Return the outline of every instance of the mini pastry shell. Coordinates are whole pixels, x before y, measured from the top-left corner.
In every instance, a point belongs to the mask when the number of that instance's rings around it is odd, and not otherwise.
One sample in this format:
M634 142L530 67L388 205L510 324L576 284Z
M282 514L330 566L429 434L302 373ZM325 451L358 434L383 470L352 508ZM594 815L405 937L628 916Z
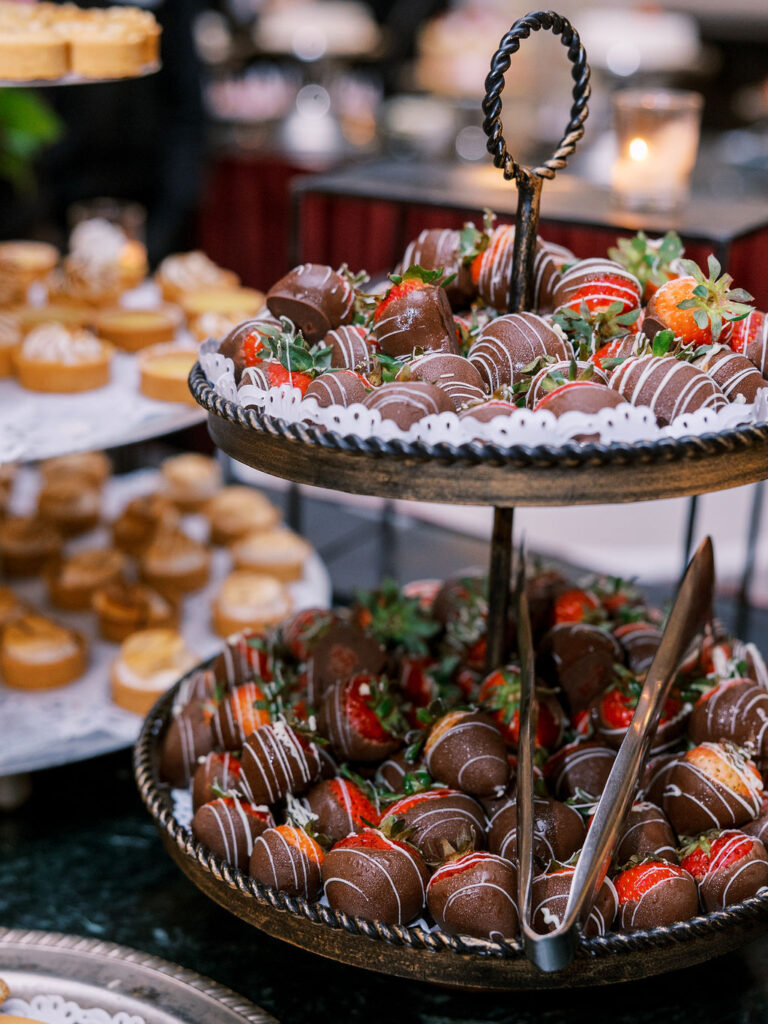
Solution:
M123 642L110 670L112 700L125 709L143 715L147 714L157 699L171 687L180 677L197 663L197 656L186 648L183 638L175 629L160 628L141 630L132 634Z
M203 507L222 485L221 467L215 459L196 453L183 453L164 460L161 466L164 493L182 512L195 512Z
M169 529L175 527L179 520L179 514L176 508L168 498L160 494L150 494L135 498L128 503L112 525L113 544L131 556L138 557L149 544L159 529Z
M210 523L212 544L229 545L249 533L272 529L280 521L280 513L261 492L249 487L236 485L224 488L210 500L204 508L204 512Z
M80 634L36 613L29 613L6 626L0 638L0 672L6 685L19 689L32 690L49 689L65 685L73 681L83 674L87 666L87 642Z
M168 310L140 310L118 309L106 312L98 318L98 335L124 351L135 352L154 345L173 342L178 322Z
M99 633L107 641L120 643L133 633L144 629L176 626L178 616L175 604L150 587L140 583L130 583L120 580L99 588L92 596L92 607L97 617Z
M267 574L283 582L293 582L302 579L305 563L312 550L311 546L300 536L287 528L279 528L273 530L249 533L237 541L232 548L233 561L236 568Z
M152 346L142 350L139 356L140 390L145 396L158 401L196 404L189 390L188 377L198 355L196 348L169 344Z
M235 570L225 579L212 603L212 618L214 630L218 635L224 638L247 629L259 631L278 624L290 612L292 603L290 594L285 585L273 577L245 570Z
M50 599L53 605L64 610L77 611L85 611L90 609L94 593L97 589L121 578L127 567L126 557L118 550L101 548L84 550L74 553L63 560L60 565L50 569L48 573L48 589Z
M211 560L211 551L179 529L167 529L158 532L142 554L140 562L141 578L163 595L173 600L205 586L209 579Z

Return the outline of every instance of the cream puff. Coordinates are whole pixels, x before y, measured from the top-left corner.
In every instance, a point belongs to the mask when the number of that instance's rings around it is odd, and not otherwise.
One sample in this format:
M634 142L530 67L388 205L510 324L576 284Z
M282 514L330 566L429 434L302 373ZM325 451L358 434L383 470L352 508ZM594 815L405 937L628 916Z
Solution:
M115 703L127 710L143 715L148 713L156 701L188 671L194 667L198 660L197 656L187 649L181 635L175 629L160 628L136 631L124 641L110 671L112 698Z
M285 585L273 577L245 570L238 570L233 572L224 580L218 593L212 603L212 616L214 632L224 638L247 629L260 630L276 625L285 618L291 609L291 596Z
M221 268L211 260L202 251L196 250L190 252L173 254L165 258L159 265L155 275L155 280L161 290L164 300L170 302L177 302L186 294L205 288L238 288L240 283L238 275L231 271Z

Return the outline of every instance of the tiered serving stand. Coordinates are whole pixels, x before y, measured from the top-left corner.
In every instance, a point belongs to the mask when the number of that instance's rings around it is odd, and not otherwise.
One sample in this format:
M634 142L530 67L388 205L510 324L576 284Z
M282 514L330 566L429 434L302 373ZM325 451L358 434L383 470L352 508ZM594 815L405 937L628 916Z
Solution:
M568 444L560 446L501 446L477 442L458 446L343 436L310 425L285 423L254 409L246 410L216 394L198 364L189 378L194 397L208 412L208 431L221 450L242 463L289 480L359 494L437 502L494 505L495 513L489 572L489 665L503 664L509 598L514 506L619 503L695 495L768 478L768 425L752 426L701 436L628 444ZM568 969L544 975L525 958L519 940L489 941L450 936L421 926L390 926L353 917L259 884L200 846L174 815L170 794L158 781L159 744L172 712L173 692L160 700L148 717L135 750L135 771L139 788L170 855L194 884L223 907L269 934L332 959L378 971L459 988L516 989L592 985L635 979L692 965L743 945L768 927L768 895L754 897L732 908L668 927L581 940L578 954ZM589 68L577 33L566 19L552 12L535 12L517 21L501 42L486 83L485 128L496 166L517 183L519 194L511 310L526 309L542 182L562 168L583 133L589 93ZM573 66L573 105L567 131L554 157L533 171L518 166L507 150L502 133L500 96L507 68L522 39L543 28L560 36Z

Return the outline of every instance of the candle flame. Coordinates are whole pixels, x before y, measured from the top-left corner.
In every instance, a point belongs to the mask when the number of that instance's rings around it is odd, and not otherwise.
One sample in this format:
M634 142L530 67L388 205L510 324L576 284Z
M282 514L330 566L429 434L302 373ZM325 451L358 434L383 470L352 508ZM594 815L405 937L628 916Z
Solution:
M647 143L642 137L634 137L629 144L629 155L632 160L637 162L641 162L646 160L649 154L649 148Z

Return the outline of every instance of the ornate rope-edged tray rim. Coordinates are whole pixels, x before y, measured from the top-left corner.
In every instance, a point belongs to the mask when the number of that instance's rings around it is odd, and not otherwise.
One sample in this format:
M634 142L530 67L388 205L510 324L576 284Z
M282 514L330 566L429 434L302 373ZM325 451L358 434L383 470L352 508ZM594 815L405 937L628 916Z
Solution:
M268 1013L224 986L191 970L151 954L107 941L69 934L25 929L9 929L0 927L0 957L4 947L60 950L67 953L83 954L91 958L115 961L159 974L206 997L211 998L250 1024L267 1024L274 1019Z
M218 882L262 907L301 917L310 922L416 951L441 952L487 957L523 959L523 950L519 939L494 941L449 935L441 931L428 931L419 926L391 925L348 915L317 902L290 896L279 890L259 883L235 868L194 840L190 830L179 823L169 808L169 791L157 784L153 755L159 738L169 719L175 694L185 679L202 669L210 667L215 659L211 658L190 671L158 701L144 722L134 749L134 772L140 795L156 824L172 841L182 854ZM713 935L768 915L768 892L751 898L722 910L671 925L629 933L612 932L604 936L579 939L580 955L595 957L611 954L627 954L674 946Z
M241 428L342 454L419 461L437 460L445 464L489 465L519 468L530 466L540 468L574 468L617 465L649 464L722 455L768 443L768 424L753 424L700 435L635 442L589 443L570 442L559 445L501 445L478 441L457 445L442 442L432 445L422 442L338 434L315 425L283 420L265 414L259 409L245 408L217 394L198 361L189 374L190 390L197 403L209 412Z

